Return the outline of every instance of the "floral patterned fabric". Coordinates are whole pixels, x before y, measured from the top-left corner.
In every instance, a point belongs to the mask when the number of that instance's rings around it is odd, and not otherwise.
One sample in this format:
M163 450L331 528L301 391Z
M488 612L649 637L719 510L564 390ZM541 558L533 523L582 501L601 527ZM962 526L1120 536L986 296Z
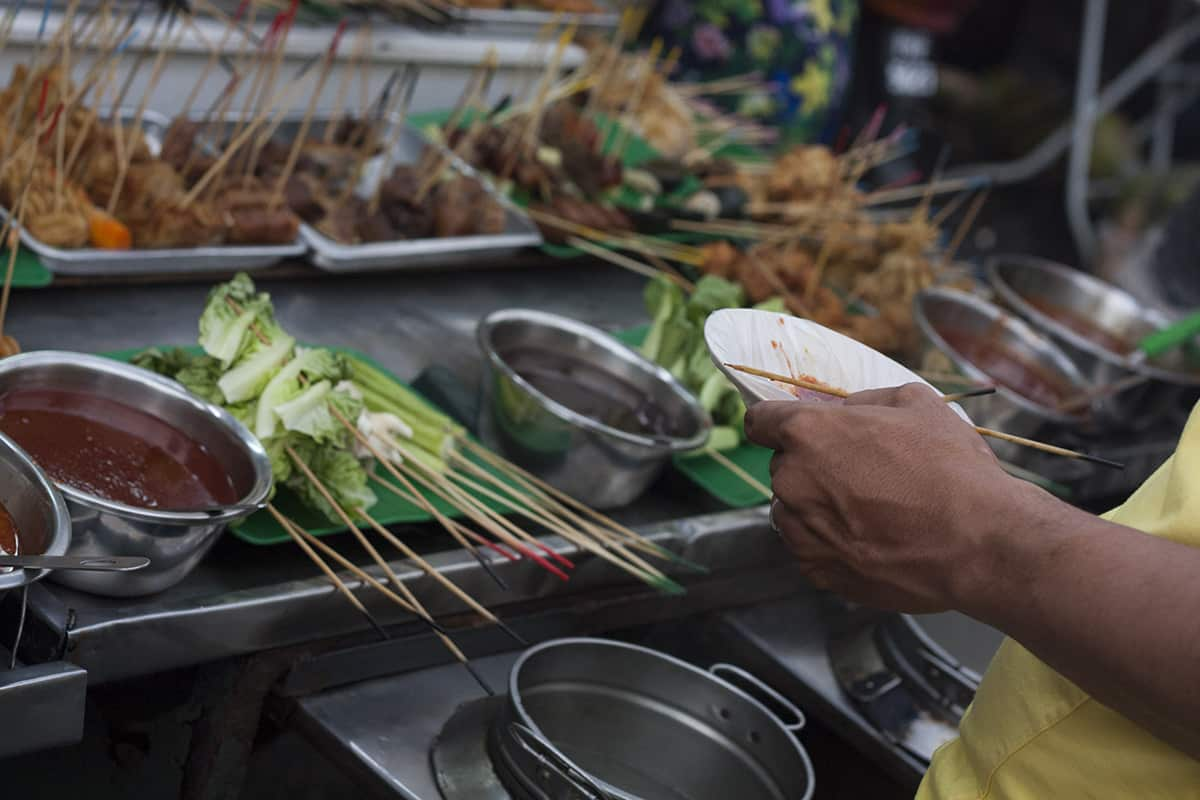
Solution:
M758 71L768 85L743 93L709 98L719 107L779 127L785 141L829 141L834 134L841 102L849 84L853 37L859 14L859 0L658 0L642 33L646 40L661 36L669 47L678 45L682 52L675 80L706 81Z

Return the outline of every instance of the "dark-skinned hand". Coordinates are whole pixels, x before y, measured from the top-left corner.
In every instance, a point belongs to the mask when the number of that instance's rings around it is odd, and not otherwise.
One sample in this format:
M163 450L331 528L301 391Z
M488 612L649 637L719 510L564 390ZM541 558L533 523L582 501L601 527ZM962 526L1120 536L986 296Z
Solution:
M987 579L991 538L1002 535L1006 508L1043 502L1038 494L1003 471L985 441L932 390L918 383L900 387L856 393L841 404L789 401L757 403L745 416L748 439L776 451L771 463L774 524L812 582L852 600L878 607L922 614L960 606L967 582Z

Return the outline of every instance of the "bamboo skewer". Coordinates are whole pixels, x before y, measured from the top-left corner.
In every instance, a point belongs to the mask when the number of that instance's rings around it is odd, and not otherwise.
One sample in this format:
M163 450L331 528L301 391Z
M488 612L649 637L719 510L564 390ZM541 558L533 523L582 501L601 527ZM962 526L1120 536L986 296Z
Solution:
M267 206L269 212L274 211L282 200L284 189L307 138L313 115L335 60L338 47L346 25L344 20L339 25L334 34L318 76L317 82L310 99L284 166L279 176Z
M403 583L345 511L335 500L321 481L297 455L289 445L285 450L294 463L333 509L366 550L411 607L417 611L417 615L434 629L436 635L455 658L467 668L487 693L495 693L475 670L463 652L438 625L429 613L415 597L407 585ZM316 537L309 536L310 541L317 542Z
M330 506L345 525L355 536L363 547L392 583L399 589L402 583L387 562L349 516L303 459L302 460L289 444L284 450L294 464L304 475L313 487Z
M337 408L330 404L329 409L348 432L367 449L388 472L396 480L410 493L420 507L436 519L465 550L470 553L495 582L506 590L508 585L494 572L491 566L478 550L457 531L448 518L430 502L419 494L408 479L398 471L392 463L379 452L366 436L361 433Z
M382 626L359 599L305 539L279 511L271 504L267 504L267 510L313 563L327 576L341 594L366 618L369 623L384 640L390 638Z
M1073 450L979 426L972 425L976 432L983 436L1000 440L1052 454L1120 469L1125 467L1121 463ZM725 364L731 369L748 374L795 386L816 392L843 398L848 397L851 393L816 382L784 375L738 364Z
M990 188L985 188L972 202L956 230L951 241L944 252L940 261L940 269L944 270L950 264L989 196Z
M505 548L498 543L484 537L475 531L451 518L446 518L450 525L461 534L479 545L487 547L510 561L520 561L521 557ZM371 475L371 480L382 486L399 498L418 506L426 499L418 493L412 493L376 475Z
M418 554L402 540L390 532L361 508L356 508L356 513L366 521L376 533L402 552L405 556L487 622L497 626L519 645L527 647L529 643L492 612L483 606Z
M1058 404L1057 410L1068 412L1078 411L1087 408L1099 400L1112 396L1144 384L1150 381L1151 377L1145 374L1132 374L1111 383L1097 386L1088 391L1081 393Z
M690 293L695 290L695 284L675 272L659 269L594 244L577 236L572 236L567 238L567 244L577 248L593 256L640 275L653 279L664 276L686 292Z
M590 532L610 549L616 552L640 571L650 576L654 584L675 593L682 593L682 589L661 571L625 548L623 544L608 538L607 533L579 519L580 530L574 530L568 522L554 517L548 508L540 509L526 497L517 502L506 498L459 473L454 473L453 477L475 492L504 504L515 511L544 526L582 549L599 554L595 544L585 534ZM462 465L470 471L504 488L511 496L520 497L518 493L482 468L459 455L455 454Z
M428 490L467 513L475 522L516 552L533 561L562 581L568 581L570 576L524 545L507 529L490 516L493 512L458 490L443 477L422 470L414 469L407 463L394 464ZM401 453L407 452L405 447L384 434L383 439L386 444ZM501 516L500 520L507 523Z
M322 140L325 145L333 144L334 135L341 122L346 97L350 87L350 83L366 53L368 26L364 24L359 27L351 57L349 61L344 67L340 76L335 96L333 109L324 127Z
M224 152L217 160L191 188L180 204L180 209L185 209L191 205L207 187L228 165L230 161L242 146L248 141L255 131L266 119L265 114L260 114L236 137L227 144ZM284 104L301 85L298 78L272 95L272 106L276 100Z
M675 554L577 500L522 468L503 459L464 435L456 440L470 450L486 463L502 472L547 503L556 504L564 508L571 507L624 537L628 543L662 558L667 559L705 573L705 568Z
M770 498L773 494L771 489L715 448L710 447L705 450L706 454L723 467L766 498Z
M439 480L418 470L413 470L406 464L401 464L401 468L408 472L409 476L445 501L462 509L478 524L516 552L533 561L545 570L564 582L570 579L564 571L545 560L542 556L528 548L499 521L508 522L497 515L444 480ZM389 446L397 446L393 441L388 441Z
M119 163L117 176L106 207L106 211L110 216L115 212L134 153L134 145L141 128L149 98L157 86L161 78L167 55L173 51L181 39L184 31L181 24L175 36L164 43L156 56L147 86L137 107L131 128L134 141ZM169 23L163 37L168 37L172 31ZM123 128L123 123L117 119L116 125Z
M622 125L617 134L617 138L609 152L609 156L620 162L628 144L648 83L655 70L655 66L663 46L662 38L656 38L651 44L646 64L633 90L630 101L625 113L622 117Z

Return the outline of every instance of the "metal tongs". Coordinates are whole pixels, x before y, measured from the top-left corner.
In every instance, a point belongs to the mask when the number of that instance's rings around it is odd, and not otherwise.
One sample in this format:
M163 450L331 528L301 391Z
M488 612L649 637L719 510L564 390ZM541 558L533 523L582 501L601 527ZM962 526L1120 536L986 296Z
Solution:
M615 796L599 786L594 779L579 769L559 753L537 733L524 725L514 722L508 726L513 739L539 763L538 775L544 789L556 800L618 800Z

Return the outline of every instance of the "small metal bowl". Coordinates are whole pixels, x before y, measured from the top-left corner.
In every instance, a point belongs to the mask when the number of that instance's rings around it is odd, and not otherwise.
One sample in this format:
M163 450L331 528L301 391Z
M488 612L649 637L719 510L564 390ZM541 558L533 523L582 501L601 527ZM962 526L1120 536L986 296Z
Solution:
M992 377L949 344L943 333L952 328L995 337L1001 345L1077 389L1080 394L1088 393L1090 386L1070 359L1049 340L1015 317L981 298L959 290L934 288L921 291L914 301L913 315L928 348L948 359L958 372L978 383L995 383ZM1069 413L1044 405L996 383L997 391L993 394L961 401L975 424L1026 437L1046 436L1051 431L1074 430L1086 427L1087 415L1081 412ZM992 442L996 450L1005 459L1027 468L1026 452L1004 442Z
M227 524L249 515L266 501L272 482L269 458L258 440L226 411L195 397L178 383L139 368L105 358L68 352L38 351L0 360L0 396L12 389L56 389L91 393L138 408L168 423L204 446L226 470L241 498L235 506L213 510L177 511L138 508L85 493L63 483L55 482L69 509L72 532L68 555L147 556L151 565L134 573L66 571L54 574L53 581L81 590L109 596L137 596L161 591L180 581L200 562Z
M485 443L563 491L596 508L612 508L630 503L648 487L672 454L698 448L706 442L712 423L700 403L666 370L653 364L603 331L565 317L529 310L503 310L487 316L478 327L478 340L488 366L480 412L480 434ZM617 429L577 412L547 396L519 374L507 360L513 352L525 348L546 351L583 364L636 391L662 409L675 426L672 435L650 435Z
M1101 331L1133 343L1171 323L1163 312L1144 306L1124 291L1072 268L1043 259L1021 256L996 256L986 264L987 277L1001 302L1050 336L1073 361L1091 384L1100 388L1141 374L1148 380L1105 399L1097 409L1112 422L1133 427L1152 422L1162 414L1186 409L1185 395L1193 398L1200 383L1200 372L1187 369L1183 354L1177 351L1153 362L1137 362L1128 354L1117 353L1089 339L1035 307L1028 298L1037 298L1089 320Z
M71 536L70 517L66 503L60 494L26 453L7 437L0 433L0 501L17 526L19 554L63 556L67 551ZM0 569L0 592L22 586L40 579L49 573L47 569Z

